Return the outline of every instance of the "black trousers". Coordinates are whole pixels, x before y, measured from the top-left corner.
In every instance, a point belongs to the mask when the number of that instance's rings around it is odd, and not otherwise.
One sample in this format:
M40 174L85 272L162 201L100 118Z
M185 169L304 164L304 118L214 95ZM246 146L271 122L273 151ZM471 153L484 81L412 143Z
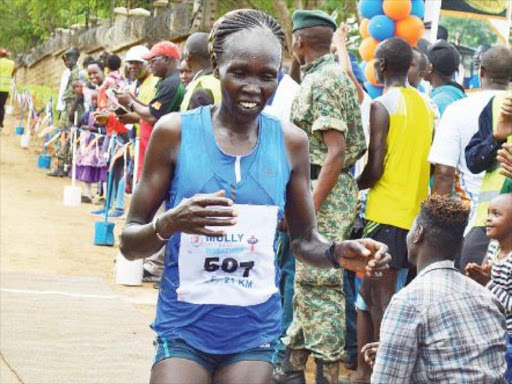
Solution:
M5 106L8 96L9 93L7 92L0 92L0 127L3 127L3 123L5 114Z

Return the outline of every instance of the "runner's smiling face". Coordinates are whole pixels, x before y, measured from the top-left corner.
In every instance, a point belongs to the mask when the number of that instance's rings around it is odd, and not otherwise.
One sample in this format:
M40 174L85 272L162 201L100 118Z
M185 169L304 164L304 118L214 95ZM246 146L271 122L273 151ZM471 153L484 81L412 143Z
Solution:
M215 72L220 79L222 90L222 103L230 112L239 116L256 117L264 108L268 100L274 92L278 84L278 73L281 64L282 50L280 42L268 29L260 28L249 29L234 33L227 38L223 46L224 52L214 65Z

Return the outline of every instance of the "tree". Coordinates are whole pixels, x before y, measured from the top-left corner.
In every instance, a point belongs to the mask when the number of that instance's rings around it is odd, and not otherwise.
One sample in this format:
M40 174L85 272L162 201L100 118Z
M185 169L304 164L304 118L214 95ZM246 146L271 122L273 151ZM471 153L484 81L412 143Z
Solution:
M484 43L492 44L496 43L498 39L496 34L485 20L470 18L457 17L442 15L440 19L440 25L444 26L449 32L449 41L454 42L456 35L460 33L460 45L463 45L475 48Z

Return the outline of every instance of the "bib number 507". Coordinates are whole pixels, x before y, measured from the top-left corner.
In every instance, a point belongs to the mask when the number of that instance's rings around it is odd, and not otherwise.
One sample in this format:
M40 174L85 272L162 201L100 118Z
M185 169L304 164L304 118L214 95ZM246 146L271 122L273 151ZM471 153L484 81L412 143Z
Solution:
M211 272L217 271L219 268L223 271L227 273L233 273L239 269L237 268L244 268L243 277L249 277L249 272L254 266L254 261L239 262L233 258L225 258L221 263L220 258L216 257L210 257L205 259L204 268L206 271Z

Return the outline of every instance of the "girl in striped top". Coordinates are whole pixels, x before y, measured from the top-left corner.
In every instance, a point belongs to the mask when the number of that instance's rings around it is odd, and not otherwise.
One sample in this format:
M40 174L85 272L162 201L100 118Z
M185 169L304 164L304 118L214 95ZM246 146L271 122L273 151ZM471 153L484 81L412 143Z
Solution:
M507 324L507 333L506 337L507 349L506 357L507 363L507 370L505 376L507 383L512 383L512 194L505 194L495 198L490 203L486 225L486 234L492 240L489 246L486 259L482 266L472 263L468 264L466 271L467 275L483 285L486 285L497 297L505 308Z

